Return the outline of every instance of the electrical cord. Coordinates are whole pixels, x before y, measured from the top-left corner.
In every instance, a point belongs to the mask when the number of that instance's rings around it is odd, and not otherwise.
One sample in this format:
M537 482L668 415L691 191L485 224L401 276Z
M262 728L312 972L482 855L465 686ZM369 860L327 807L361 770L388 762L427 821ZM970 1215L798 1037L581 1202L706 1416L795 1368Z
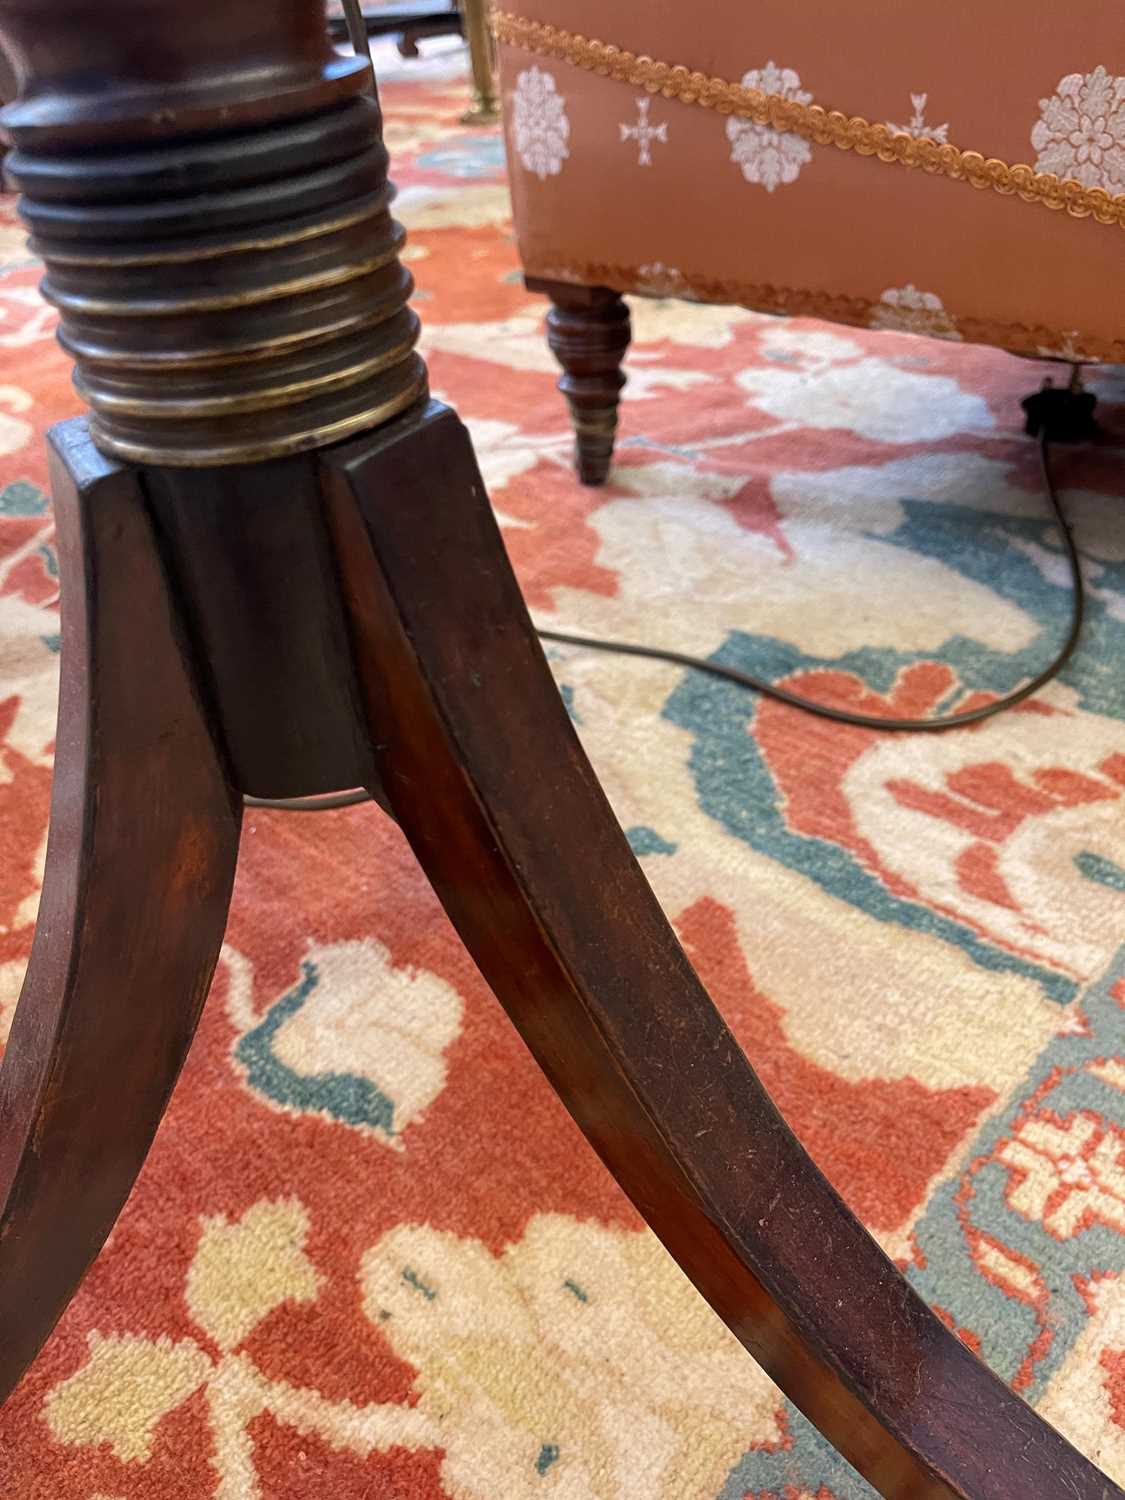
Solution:
M720 678L820 718L851 726L887 732L924 733L942 732L985 721L1027 700L1057 675L1071 658L1081 634L1085 613L1085 590L1077 549L1060 500L1051 465L1050 441L1078 441L1093 434L1096 398L1082 388L1081 365L1072 363L1070 386L1057 389L1048 378L1040 391L1023 400L1027 432L1039 438L1040 463L1048 502L1061 532L1072 581L1071 625L1062 647L1045 669L1016 690L977 708L926 719L905 719L859 714L800 696L757 677L706 659L668 649L580 635L548 629L536 629L540 639L602 652L659 660ZM319 796L280 800L244 797L246 807L297 812L317 812L347 808L372 799L365 788ZM343 0L352 49L371 63L370 47L358 0ZM371 92L375 93L373 68Z
M1058 674L1072 656L1081 634L1085 612L1085 590L1077 549L1057 492L1050 460L1050 436L1046 427L1039 435L1040 460L1048 499L1061 531L1072 580L1071 623L1064 644L1045 669L1015 691L976 708L942 716L921 719L897 718L856 713L798 695L763 679L717 662L668 649L583 636L549 629L537 630L541 639L607 652L659 660L703 672L739 685L817 717L856 727L908 733L941 732L982 722L1027 700Z
M1078 441L1092 435L1095 398L1083 390L1077 365L1069 388L1054 387L1050 381L1022 403L1027 416L1027 431L1038 438L1040 465L1047 501L1060 530L1072 585L1070 625L1063 644L1047 666L1018 689L975 708L929 718L917 719L860 714L798 695L765 680L717 662L667 648L580 635L555 629L537 628L539 639L607 653L662 661L723 679L811 715L850 726L886 732L917 733L943 732L983 722L1024 702L1057 676L1076 650L1085 619L1086 594L1078 551L1062 505L1052 465L1051 441ZM302 812L342 809L371 799L364 789L285 801L244 797L246 807Z
M243 803L246 808L266 809L290 812L319 812L342 809L374 800L364 788L324 795L289 799L269 799L244 796Z

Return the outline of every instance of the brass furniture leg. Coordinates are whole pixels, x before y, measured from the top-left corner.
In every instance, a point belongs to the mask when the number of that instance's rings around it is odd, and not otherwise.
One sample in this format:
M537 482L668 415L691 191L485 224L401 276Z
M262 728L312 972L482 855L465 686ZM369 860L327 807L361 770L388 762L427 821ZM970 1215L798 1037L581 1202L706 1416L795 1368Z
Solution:
M463 16L470 57L473 94L473 105L462 117L462 123L470 125L487 125L495 123L500 117L499 100L496 87L495 50L488 18L488 0L459 0Z

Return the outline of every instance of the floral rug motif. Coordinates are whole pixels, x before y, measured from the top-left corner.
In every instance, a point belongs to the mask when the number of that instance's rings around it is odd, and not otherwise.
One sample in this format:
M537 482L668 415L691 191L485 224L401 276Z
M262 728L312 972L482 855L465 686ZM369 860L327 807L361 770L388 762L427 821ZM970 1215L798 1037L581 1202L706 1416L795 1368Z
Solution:
M13 1500L291 1500L858 1500L872 1493L781 1397L689 1288L590 1152L480 980L392 824L369 806L310 818L249 814L227 945L198 1039L139 1185L85 1285L0 1418L0 1494ZM631 842L693 961L794 1128L916 1288L971 1347L1120 1483L1125 1484L1125 386L1107 369L1091 377L1102 400L1102 438L1058 457L1091 591L1080 654L1032 703L968 732L911 739L827 724L673 666L551 647L559 687ZM571 438L535 299L518 276L499 136L459 126L466 84L443 58L384 76L383 98L434 389L467 418L516 569L540 623L702 653L868 713L926 714L1011 688L1050 654L1067 626L1068 580L1017 404L1048 370L987 350L669 301L639 302L618 463L605 490L582 490L569 469ZM9 198L0 213L0 1040L6 1035L30 946L42 869L60 643L43 430L79 407Z

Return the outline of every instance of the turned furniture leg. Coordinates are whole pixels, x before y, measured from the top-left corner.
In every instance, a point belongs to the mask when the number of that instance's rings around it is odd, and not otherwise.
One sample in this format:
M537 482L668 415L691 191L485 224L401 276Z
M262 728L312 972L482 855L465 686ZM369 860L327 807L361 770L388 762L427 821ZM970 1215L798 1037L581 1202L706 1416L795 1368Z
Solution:
M576 432L576 471L583 484L600 485L606 481L612 459L617 429L620 394L627 381L622 366L632 336L628 307L620 294L604 287L588 287L527 277L527 289L548 294L553 304L547 318L548 343L564 371L558 387L567 399Z
M136 1178L187 1052L216 963L226 920L239 837L241 803L227 783L184 652L136 472L98 455L82 420L53 429L52 471L62 590L62 671L50 833L40 911L31 959L0 1073L0 1398L6 1396L51 1331L109 1232Z
M898 1500L1058 1500L1121 1500L1121 1492L991 1374L924 1304L839 1198L788 1129L696 977L629 848L563 708L511 571L464 429L453 414L435 404L381 432L320 456L360 685L383 792L459 933L544 1071L603 1160L687 1274L769 1374L883 1495Z

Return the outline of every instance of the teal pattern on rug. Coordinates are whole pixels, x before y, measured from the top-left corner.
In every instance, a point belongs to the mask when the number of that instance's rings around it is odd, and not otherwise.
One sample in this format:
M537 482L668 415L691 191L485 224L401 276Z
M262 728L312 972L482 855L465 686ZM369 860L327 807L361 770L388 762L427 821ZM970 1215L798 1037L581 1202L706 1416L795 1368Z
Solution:
M1094 1224L1061 1241L1040 1224L1015 1211L1006 1200L1011 1171L996 1155L1031 1111L1047 1111L1064 1121L1087 1109L1110 1121L1120 1115L1120 1100L1111 1086L1091 1072L1091 1066L1120 1051L1125 983L1125 948L1106 977L1081 998L1087 1031L1058 1035L1049 1042L1003 1114L983 1127L969 1150L965 1168L936 1191L914 1234L926 1268L910 1267L906 1276L927 1303L941 1308L958 1328L969 1330L980 1342L981 1357L1002 1378L1011 1384L1022 1369L1031 1371L1020 1394L1035 1405L1089 1323L1078 1282L1107 1274L1125 1274L1125 1237L1106 1225ZM794 1443L788 1450L774 1453L750 1452L735 1467L716 1500L743 1500L746 1495L785 1493L787 1486L816 1496L823 1486L835 1500L873 1500L875 1493L794 1406L785 1404ZM1036 1268L1049 1296L1045 1308L1035 1309L1009 1295L983 1274L972 1253L969 1235L977 1229Z
M367 1078L354 1074L332 1072L306 1076L297 1072L277 1056L274 1047L280 1027L306 1005L319 983L318 965L308 960L302 963L302 979L273 1005L259 1025L242 1037L235 1049L235 1058L245 1070L248 1085L280 1106L298 1111L323 1114L343 1124L373 1128L391 1136L394 1132L394 1103Z
M982 969L1018 974L1036 980L1049 997L1063 1004L1073 1001L1078 989L1073 979L1011 951L923 902L895 894L845 847L791 830L770 767L751 733L759 699L736 686L689 671L666 703L664 717L694 735L690 764L701 808L736 837L880 921L935 936L957 947ZM962 636L952 637L938 651L914 652L874 647L823 659L773 637L732 632L711 660L778 682L800 672L826 669L854 675L876 693L888 694L903 670L920 663L944 663L955 672L963 692L1006 693L1044 665L1067 626L1070 590L1049 580L1015 542L1055 551L1050 523L907 499L901 502L906 519L895 533L880 540L935 558L1022 609L1042 627L1035 640L1018 652L1004 653ZM1083 710L1125 721L1125 581L1125 563L1099 564L1097 592L1090 598L1083 648L1060 678L1074 689Z

